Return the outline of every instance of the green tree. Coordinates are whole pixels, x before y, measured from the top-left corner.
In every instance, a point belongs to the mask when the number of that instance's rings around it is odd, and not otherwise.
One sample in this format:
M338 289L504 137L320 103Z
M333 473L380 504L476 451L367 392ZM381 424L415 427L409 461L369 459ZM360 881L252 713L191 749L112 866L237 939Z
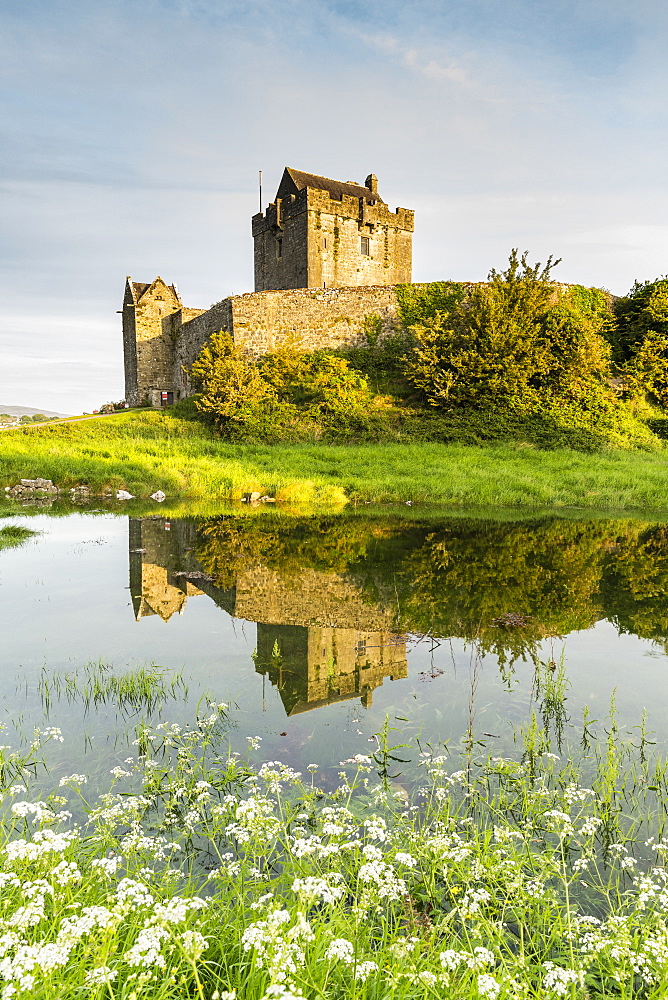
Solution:
M430 405L450 409L463 406L511 408L522 413L544 409L547 401L558 398L581 404L592 397L611 397L605 386L610 367L610 348L601 334L604 322L600 310L585 312L563 286L554 283L551 272L560 261L549 258L546 264L528 265L528 253L512 249L506 271L491 270L487 283L471 286L464 298L443 310L432 312L423 322L412 325L416 345L406 365L406 375Z
M242 423L254 415L258 407L276 399L276 393L272 386L263 378L254 362L239 348L235 346L231 336L227 332L221 331L212 336L191 368L191 377L194 385L200 393L195 405L199 411L206 415L222 429L232 422Z
M668 405L668 276L649 282L636 282L628 295L616 303L617 327L613 341L616 359L628 389L637 394L652 393L663 406Z

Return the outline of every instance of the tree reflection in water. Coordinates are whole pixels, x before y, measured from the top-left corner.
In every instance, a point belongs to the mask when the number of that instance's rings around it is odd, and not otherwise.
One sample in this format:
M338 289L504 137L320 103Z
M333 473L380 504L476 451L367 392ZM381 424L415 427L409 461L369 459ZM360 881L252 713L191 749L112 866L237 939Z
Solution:
M495 655L506 677L520 658L535 664L538 696L558 735L564 724L560 666L543 662L540 644L548 637L560 637L607 619L622 633L632 633L666 646L668 631L668 526L639 519L570 519L554 516L517 521L472 518L415 519L367 517L353 513L333 516L288 516L277 512L171 522L167 532L162 518L132 519L130 534L131 588L136 617L182 613L188 597L205 594L234 616L258 622L256 668L278 686L288 713L303 711L327 701L359 696L369 703L374 688L386 677L406 676L406 638L441 640L456 636L475 644L477 656Z

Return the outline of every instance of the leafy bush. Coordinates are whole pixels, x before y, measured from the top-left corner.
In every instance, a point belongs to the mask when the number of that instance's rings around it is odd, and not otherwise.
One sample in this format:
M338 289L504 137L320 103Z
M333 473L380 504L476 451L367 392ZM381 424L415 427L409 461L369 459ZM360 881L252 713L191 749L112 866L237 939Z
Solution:
M401 320L409 323L413 342L407 341L403 372L425 403L459 423L460 413L464 418L460 440L470 440L471 432L482 440L517 436L542 446L593 449L603 446L658 445L650 430L621 404L611 384L611 349L608 342L614 322L611 296L598 289L557 285L550 275L558 260L529 266L526 255L512 250L505 272L491 271L488 283L463 286L436 284L401 293Z
M464 405L487 405L508 407L519 412L541 408L547 395L580 400L593 392L599 394L609 370L609 347L599 333L601 323L598 316L585 317L551 280L551 271L556 263L550 258L545 266L528 266L526 253L521 256L513 249L506 272L490 272L488 284L472 286L465 297L446 309L427 313L421 322L416 322L411 328L416 340L412 355L407 359L406 374L430 405L449 408Z
M201 391L195 402L196 409L207 416L231 439L258 440L272 442L318 439L329 425L361 417L369 407L372 397L365 378L350 368L347 359L325 351L303 352L290 345L275 353L253 360L234 344L229 334L221 332L212 337L191 368L194 385Z
M636 394L652 393L663 406L668 405L668 276L651 282L635 283L628 296L617 303L617 324L613 339L615 355L627 389Z

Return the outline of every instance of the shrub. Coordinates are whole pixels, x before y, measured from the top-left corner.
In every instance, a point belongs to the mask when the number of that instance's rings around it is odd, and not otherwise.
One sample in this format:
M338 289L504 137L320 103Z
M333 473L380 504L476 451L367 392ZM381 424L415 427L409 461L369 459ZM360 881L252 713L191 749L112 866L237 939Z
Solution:
M192 366L191 373L193 384L201 391L196 403L197 409L222 429L229 426L234 421L241 423L254 415L258 407L276 399L276 394L273 388L261 375L256 365L240 348L236 347L230 335L222 330L212 336Z
M584 316L551 280L551 272L556 263L550 258L546 265L528 266L526 252L521 257L513 250L506 270L501 273L491 270L488 284L472 286L465 297L446 310L433 312L411 327L417 342L407 362L406 374L430 405L449 408L465 405L500 406L526 412L543 406L547 395L581 400L602 387L609 372L609 347L600 334L600 316Z
M269 442L319 439L329 424L363 416L373 399L365 378L350 368L347 359L325 351L305 352L289 345L275 353L253 360L234 344L229 334L222 332L213 336L191 368L194 385L201 391L194 405L232 439L257 440Z
M636 394L652 393L663 406L668 405L668 276L651 282L635 283L628 296L616 303L617 325L613 339L615 355L627 389Z

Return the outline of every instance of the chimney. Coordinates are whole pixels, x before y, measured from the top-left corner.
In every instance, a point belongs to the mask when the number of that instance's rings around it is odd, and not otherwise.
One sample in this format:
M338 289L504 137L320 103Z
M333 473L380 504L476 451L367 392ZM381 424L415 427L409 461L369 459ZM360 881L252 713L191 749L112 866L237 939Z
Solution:
M371 174L367 176L365 182L365 186L371 191L374 196L377 196L378 192L378 182L376 174Z

